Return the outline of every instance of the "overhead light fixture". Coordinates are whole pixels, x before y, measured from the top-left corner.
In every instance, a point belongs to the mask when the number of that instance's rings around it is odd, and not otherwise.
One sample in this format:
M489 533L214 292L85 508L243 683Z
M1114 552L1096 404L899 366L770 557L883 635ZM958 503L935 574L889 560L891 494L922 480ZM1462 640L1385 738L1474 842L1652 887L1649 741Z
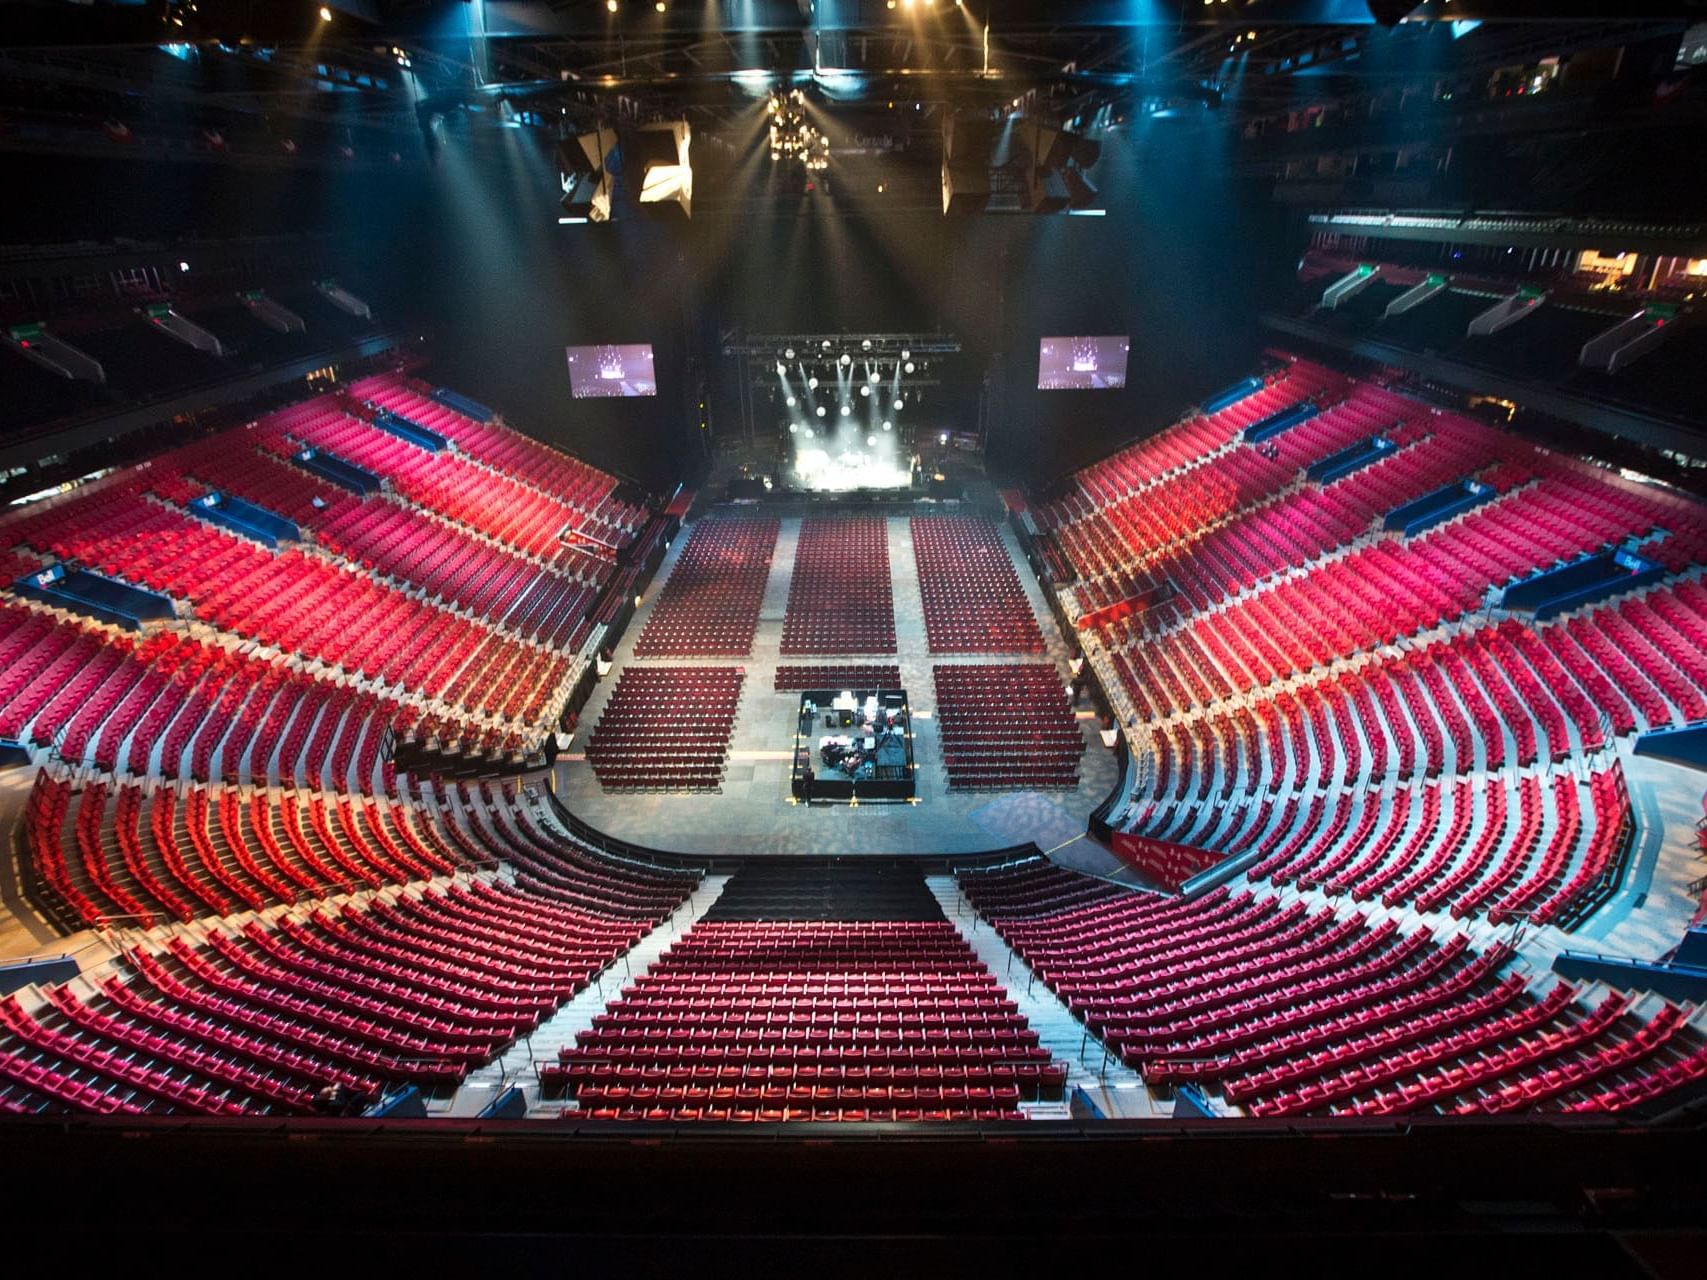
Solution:
M690 158L691 131L686 119L641 125L632 136L627 156L640 173L639 203L642 207L679 208L684 217L690 217L693 189L693 172Z
M614 130L600 126L589 132L559 140L556 153L562 193L561 206L571 220L606 222L611 217L618 139Z

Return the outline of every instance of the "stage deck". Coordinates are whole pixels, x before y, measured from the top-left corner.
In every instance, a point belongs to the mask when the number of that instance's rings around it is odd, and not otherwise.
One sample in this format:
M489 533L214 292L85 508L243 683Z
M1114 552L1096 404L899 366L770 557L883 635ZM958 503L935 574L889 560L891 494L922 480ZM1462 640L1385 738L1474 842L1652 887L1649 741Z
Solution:
M616 667L593 691L567 755L557 764L558 793L571 812L615 837L660 849L693 853L830 854L973 853L1033 841L1080 865L1112 872L1121 865L1084 836L1086 819L1116 783L1114 756L1102 746L1096 718L1086 707L1077 718L1087 745L1075 790L949 792L937 732L931 667L937 663L1039 662L1040 655L931 655L928 650L908 518L887 516L898 653L781 659L779 645L801 520L785 516L765 592L751 658L671 659L675 664L743 666L746 673L723 786L719 794L605 793L581 755L623 665L646 666L650 660L633 658L633 647L687 538L678 536L615 655ZM917 803L803 806L790 803L791 742L787 732L798 710L799 693L773 690L775 667L799 663L896 664L913 702ZM1044 635L1048 654L1066 680L1067 647L1010 530L1003 525L1001 534ZM992 503L987 512L999 519L1000 507Z

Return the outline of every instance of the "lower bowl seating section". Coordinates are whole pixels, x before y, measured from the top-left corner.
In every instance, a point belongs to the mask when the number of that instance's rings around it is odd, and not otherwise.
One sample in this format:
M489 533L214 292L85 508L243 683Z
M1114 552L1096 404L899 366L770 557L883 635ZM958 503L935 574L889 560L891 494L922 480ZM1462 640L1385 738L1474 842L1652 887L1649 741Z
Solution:
M785 656L823 654L890 654L896 651L893 596L888 545L888 520L880 515L808 516L802 519L779 651Z
M669 575L634 649L637 657L706 655L713 656L749 656L780 526L779 518L707 518L697 523Z
M637 862L592 851L563 830L532 787L519 792L510 783L464 783L451 787L437 779L422 798L438 815L451 841L467 855L499 856L511 869L516 884L541 898L555 900L571 908L638 922L632 942L638 942L644 931L670 917L699 881L700 872Z
M800 665L778 665L775 669L773 687L777 692L822 689L850 690L902 689L900 667L895 664L804 664Z
M1676 1004L1533 977L1513 967L1513 954L1502 944L1479 952L1462 931L1445 936L1249 890L1218 889L1190 900L1119 889L1035 858L1017 864L958 874L961 890L1021 958L1105 1045L1152 1084L1189 1088L1256 1116L1616 1110L1707 1077L1707 1043Z
M541 1073L544 1087L565 1092L581 1114L595 1119L780 1121L784 1120L859 1121L1002 1120L1022 1118L1021 1100L1061 1093L1066 1077L994 977L947 921L729 921L701 921L601 1014Z
M132 947L101 977L0 997L0 1111L76 1110L113 1113L284 1115L358 1110L399 1086L446 1091L582 990L635 940L636 920L585 910L489 878L460 878L452 883L385 891L358 903L308 908Z
M1046 646L1008 550L995 524L983 516L912 516L910 526L930 652L937 653L1043 653Z
M1084 741L1065 694L1064 683L1053 664L1012 665L936 665L933 669L937 701L936 714L943 758L951 789L1071 788L1077 786Z
M586 747L587 760L606 790L714 791L719 789L744 678L743 667L640 667L625 666Z

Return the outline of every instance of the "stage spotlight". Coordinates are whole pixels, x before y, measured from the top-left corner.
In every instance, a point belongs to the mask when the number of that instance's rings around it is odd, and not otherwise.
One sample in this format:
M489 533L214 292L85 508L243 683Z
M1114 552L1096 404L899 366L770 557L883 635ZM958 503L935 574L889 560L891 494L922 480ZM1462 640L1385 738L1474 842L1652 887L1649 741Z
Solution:
M851 356L844 352L839 359L839 364L845 367L851 364Z
M893 430L893 421L885 419L882 424L882 428L885 432L889 432Z
M815 434L812 428L806 427L803 433L808 440L814 438Z
M844 417L850 416L851 412L851 406L845 403L840 406L840 414Z
M903 349L901 353L901 361L907 361L912 359L910 349Z
M873 369L868 371L868 382L875 384L880 380L880 375L877 370Z
M870 351L873 345L871 340L868 338L862 341L862 350Z
M786 376L787 368L785 364L779 361L775 367L779 376Z
M791 422L788 427L790 434L796 434L799 430L799 423Z
M332 19L332 13L329 7L323 6L318 9L319 18L323 22L330 22Z
M894 410L898 412L903 408L903 400L900 398L896 398L893 403Z
M821 343L821 349L827 351L831 348L832 344L830 339L824 339Z
M786 406L791 408L795 407L797 402L795 397L793 395L789 395L786 399Z
M614 13L619 9L618 0L606 0L606 7L609 12Z
M870 385L862 385L860 388L860 393L863 398L869 398L870 394Z
M914 373L915 369L914 363L908 360L903 367L905 373L910 374Z
M815 376L813 376L808 379L808 385L809 389L816 390L819 386L819 379Z
M875 447L878 438L874 435L867 435L866 442L868 447Z
M818 406L815 411L817 416L821 418L825 417L827 413L825 406Z
M784 355L786 359L793 360L797 354L795 350L791 345L785 349Z

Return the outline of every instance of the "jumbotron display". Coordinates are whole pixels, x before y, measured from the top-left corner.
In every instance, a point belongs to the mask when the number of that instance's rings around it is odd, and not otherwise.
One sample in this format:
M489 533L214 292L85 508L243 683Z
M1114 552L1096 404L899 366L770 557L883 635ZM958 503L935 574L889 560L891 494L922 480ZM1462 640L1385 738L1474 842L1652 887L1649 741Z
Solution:
M640 397L657 395L653 347L649 344L623 344L567 347L566 354L573 398Z
M1125 386L1127 364L1130 342L1128 336L1059 336L1040 338L1038 390L1064 390L1119 389Z

